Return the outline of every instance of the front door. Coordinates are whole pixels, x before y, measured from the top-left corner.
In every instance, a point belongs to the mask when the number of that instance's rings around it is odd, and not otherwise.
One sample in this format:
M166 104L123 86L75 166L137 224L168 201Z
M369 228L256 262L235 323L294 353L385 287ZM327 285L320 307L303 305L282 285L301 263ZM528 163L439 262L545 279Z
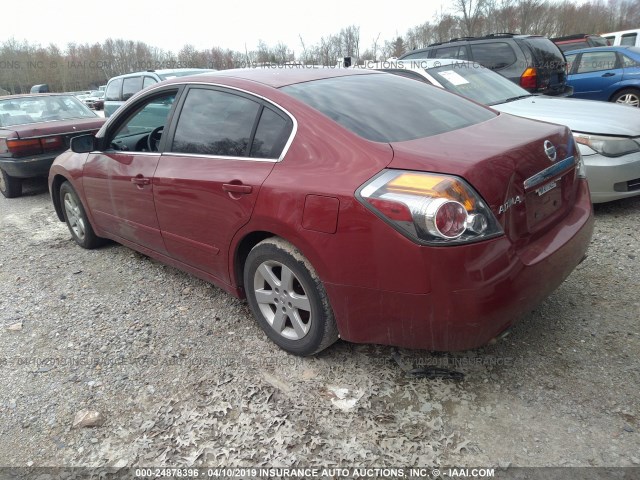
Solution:
M83 178L89 208L98 227L114 236L162 253L167 253L160 232L155 209L153 193L153 178L160 158L157 147L170 114L176 91L163 93L146 100L140 105L127 107L132 113L106 133L104 151L90 153L85 164Z

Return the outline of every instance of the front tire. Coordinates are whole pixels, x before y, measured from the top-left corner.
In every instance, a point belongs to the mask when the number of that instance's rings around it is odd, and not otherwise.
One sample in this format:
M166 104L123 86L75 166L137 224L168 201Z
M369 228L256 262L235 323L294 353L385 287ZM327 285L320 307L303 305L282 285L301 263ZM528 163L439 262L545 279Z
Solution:
M618 92L612 97L611 101L615 103L632 106L633 107L640 108L640 90L630 88L628 89L624 89Z
M314 269L308 261L293 245L278 237L273 237L264 240L256 245L248 255L244 270L244 285L249 305L260 326L271 340L283 349L295 355L306 356L317 353L333 344L339 337L336 323L324 288Z
M95 234L77 193L69 182L65 181L61 186L60 191L60 199L65 221L74 240L81 247L87 249L92 249L102 244L104 240Z
M10 176L4 170L0 169L0 192L7 198L14 198L18 197L22 195L22 179Z

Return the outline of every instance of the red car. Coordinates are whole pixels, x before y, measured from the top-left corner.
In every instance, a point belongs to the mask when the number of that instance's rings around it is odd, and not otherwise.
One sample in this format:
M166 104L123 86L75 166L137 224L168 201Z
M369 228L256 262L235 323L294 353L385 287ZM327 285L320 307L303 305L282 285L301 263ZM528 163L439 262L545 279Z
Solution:
M47 177L51 164L58 155L68 149L71 138L88 132L96 133L105 121L90 110L74 96L61 94L32 94L0 97L0 192L7 198L19 197L22 192L22 179L32 177Z
M80 247L93 248L106 237L216 284L235 296L246 297L259 324L276 344L294 354L309 355L326 348L337 339L436 350L462 350L480 346L499 335L551 293L583 259L592 234L593 214L582 162L568 128L504 115L445 91L395 75L363 70L236 70L169 80L142 91L114 114L96 136L77 137L51 168L49 185L56 211Z

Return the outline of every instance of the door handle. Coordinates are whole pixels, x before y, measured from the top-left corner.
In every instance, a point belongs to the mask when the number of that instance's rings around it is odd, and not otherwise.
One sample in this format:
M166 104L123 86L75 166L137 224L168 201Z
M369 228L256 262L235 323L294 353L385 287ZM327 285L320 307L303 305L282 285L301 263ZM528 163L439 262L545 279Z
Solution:
M248 194L252 192L252 186L248 185L238 184L232 184L226 183L222 185L223 191L233 193Z
M604 74L603 73L602 77L610 77L615 76L615 73L611 72L608 72Z
M137 176L130 179L131 183L132 183L139 186L148 185L151 183L151 179L143 177L141 174Z

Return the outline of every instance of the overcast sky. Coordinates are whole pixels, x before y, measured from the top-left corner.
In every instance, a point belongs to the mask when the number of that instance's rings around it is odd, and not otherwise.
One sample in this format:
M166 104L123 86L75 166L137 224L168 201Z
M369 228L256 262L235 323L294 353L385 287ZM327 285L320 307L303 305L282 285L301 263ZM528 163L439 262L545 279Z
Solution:
M216 46L241 51L255 49L260 39L272 46L279 42L285 43L297 53L301 52L299 33L307 46L318 43L321 37L337 33L340 29L353 24L360 26L361 51L369 48L376 36L380 33L380 44L398 35L404 35L407 29L427 21L432 21L435 13L449 4L441 0L424 0L420 2L385 2L384 5L358 0L318 0L311 2L284 0L236 0L208 1L182 0L168 2L133 0L106 0L95 2L64 0L54 2L43 0L32 0L25 3L30 14L17 16L20 20L2 22L0 42L12 37L46 46L51 42L63 48L70 42L83 43L103 42L108 37L139 41L177 53L182 46L189 43L202 50Z

